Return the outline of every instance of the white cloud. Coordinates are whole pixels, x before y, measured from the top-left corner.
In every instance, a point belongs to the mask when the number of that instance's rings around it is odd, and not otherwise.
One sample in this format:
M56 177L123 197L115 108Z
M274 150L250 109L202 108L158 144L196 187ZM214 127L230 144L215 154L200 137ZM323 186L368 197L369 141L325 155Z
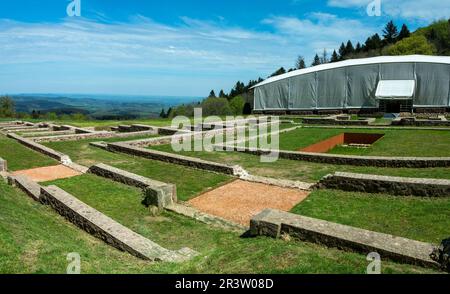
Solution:
M450 1L440 0L429 0L425 1L421 0L381 0L381 4L382 14L392 17L401 17L413 21L424 22L428 23L435 20L450 17ZM373 0L328 0L328 5L332 7L349 8L358 8L365 9L369 3L373 2Z
M346 40L350 40L355 43L364 41L370 35L379 30L377 27L371 27L358 21L353 19L339 18L338 16L331 14L317 12L309 14L309 18L302 19L290 17L272 17L264 20L263 22L274 26L280 34L289 36L287 39L294 40L311 54L315 52L322 52L323 49L332 50L338 48L341 42L345 42Z
M271 29L267 31L256 31L228 25L226 21L206 21L182 17L179 25L165 25L140 15L134 16L129 23L101 22L80 18L69 18L60 23L26 23L0 19L0 64L2 68L0 83L0 92L33 91L61 91L84 92L96 89L103 92L142 93L163 93L193 95L207 92L212 87L230 88L238 79L247 80L267 75L280 66L293 67L297 55L301 54L311 60L315 52L321 53L324 48L335 49L344 40L362 41L373 31L357 20L343 19L331 14L321 13L310 13L303 19L289 17L273 16L263 21ZM178 89L175 85L184 85L185 89Z

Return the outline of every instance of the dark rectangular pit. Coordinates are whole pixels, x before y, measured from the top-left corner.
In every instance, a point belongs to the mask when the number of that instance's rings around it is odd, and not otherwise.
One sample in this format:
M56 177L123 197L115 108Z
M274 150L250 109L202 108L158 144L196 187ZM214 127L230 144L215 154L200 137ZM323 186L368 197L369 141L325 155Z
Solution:
M335 147L339 145L360 146L369 146L371 145L384 136L384 134L366 133L343 133L338 135L314 144L300 150L298 151L308 152L323 153L327 152Z

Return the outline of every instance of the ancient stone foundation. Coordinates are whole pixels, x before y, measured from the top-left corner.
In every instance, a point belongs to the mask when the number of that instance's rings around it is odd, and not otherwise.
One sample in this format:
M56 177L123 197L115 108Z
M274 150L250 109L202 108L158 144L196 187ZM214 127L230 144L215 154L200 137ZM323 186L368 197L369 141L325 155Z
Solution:
M394 195L405 196L443 197L450 197L450 180L439 179L414 178L383 176L377 175L361 174L342 172L336 172L321 179L315 188L336 189L347 191L353 191L369 193L385 193Z
M131 146L125 143L109 143L107 148L111 151L120 152L142 157L150 159L157 160L190 167L200 169L206 170L232 175L235 173L235 167L217 163L203 160L191 157L183 156L165 152L158 151L154 150Z
M29 139L27 139L13 133L9 133L7 136L16 140L23 145L24 145L29 148L44 154L57 160L63 163L69 163L71 162L70 158L66 155L62 153L56 151L52 149L35 142Z
M130 253L135 256L146 260L176 262L184 261L196 255L196 252L188 248L183 248L177 251L172 251L164 248L144 237L134 232L79 200L66 192L55 186L42 187L40 201L51 206L60 214L73 223L94 236L119 249Z
M327 246L367 254L371 252L376 252L380 254L382 259L388 259L399 262L434 268L440 267L438 263L432 260L430 256L433 251L434 246L431 244L382 233L375 232L362 229L289 213L271 209L267 209L252 218L250 226L250 233L253 235L265 235L277 238L283 235L287 235L298 240L321 244Z
M419 168L442 167L450 167L450 157L394 157L372 156L363 156L343 155L322 153L302 152L281 150L251 149L247 147L238 149L234 146L230 145L215 145L215 149L227 151L232 150L260 156L261 155L274 153L278 154L279 158L312 162L344 165L367 166L387 167L398 168Z
M137 187L143 189L144 197L144 204L156 206L160 209L162 209L176 202L177 202L176 189L176 185L168 184L138 175L104 164L100 163L89 168L88 172L128 185Z

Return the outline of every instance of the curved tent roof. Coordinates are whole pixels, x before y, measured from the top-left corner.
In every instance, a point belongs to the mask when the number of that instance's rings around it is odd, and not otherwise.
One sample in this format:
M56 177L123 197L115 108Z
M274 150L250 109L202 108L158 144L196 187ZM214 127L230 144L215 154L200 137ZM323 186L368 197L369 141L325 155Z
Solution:
M251 88L254 88L261 86L284 79L309 73L333 69L352 66L372 64L389 63L417 62L427 63L431 63L450 64L450 56L438 56L416 55L407 55L403 56L383 56L367 58L355 59L351 59L343 61L333 63L329 63L311 67L303 69L295 70L284 74L269 78L258 84Z

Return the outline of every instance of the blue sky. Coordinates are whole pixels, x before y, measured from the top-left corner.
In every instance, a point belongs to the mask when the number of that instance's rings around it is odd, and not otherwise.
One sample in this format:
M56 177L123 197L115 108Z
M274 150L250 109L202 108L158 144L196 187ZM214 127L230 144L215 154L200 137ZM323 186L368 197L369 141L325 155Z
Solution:
M246 81L266 76L281 66L293 68L297 55L303 55L309 63L316 52L320 53L325 49L331 51L339 46L342 41L364 42L367 37L376 32L380 33L385 23L392 18L399 26L406 22L412 31L437 19L450 17L450 0L444 0L389 0L381 0L382 15L378 17L367 16L366 7L373 0L281 0L277 1L259 0L177 0L155 1L131 0L81 0L81 17L68 17L66 11L69 0L16 0L0 1L0 93L6 94L21 93L75 93L197 96L207 95L210 89L219 90L223 88L228 91L237 80Z

